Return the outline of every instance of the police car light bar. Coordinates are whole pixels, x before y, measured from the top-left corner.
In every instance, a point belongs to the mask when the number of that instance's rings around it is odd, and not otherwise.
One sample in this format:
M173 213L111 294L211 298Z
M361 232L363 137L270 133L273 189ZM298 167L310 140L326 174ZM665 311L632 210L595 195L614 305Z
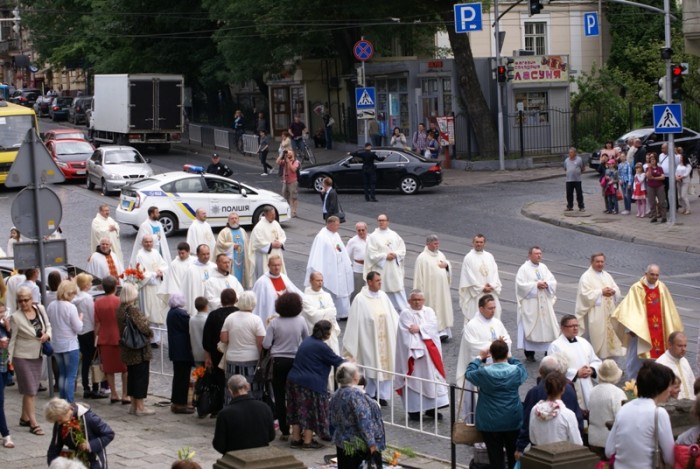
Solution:
M183 171L187 173L196 174L204 174L205 170L203 166L199 166L190 164L187 164L183 165Z

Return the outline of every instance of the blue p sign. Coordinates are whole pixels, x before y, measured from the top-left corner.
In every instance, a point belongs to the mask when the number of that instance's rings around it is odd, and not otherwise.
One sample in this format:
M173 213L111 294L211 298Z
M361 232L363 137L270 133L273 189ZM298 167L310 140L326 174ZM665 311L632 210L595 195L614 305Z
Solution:
M586 37L595 36L599 36L600 32L599 30L598 13L596 12L588 12L584 14L584 33Z
M454 5L455 32L459 33L465 33L482 30L482 8L481 3L472 3L470 4L458 4Z

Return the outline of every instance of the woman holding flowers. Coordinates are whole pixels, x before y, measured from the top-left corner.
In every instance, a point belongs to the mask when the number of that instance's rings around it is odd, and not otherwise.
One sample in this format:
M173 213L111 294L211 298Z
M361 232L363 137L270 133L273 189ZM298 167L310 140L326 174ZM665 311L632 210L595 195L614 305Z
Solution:
M91 410L80 404L72 404L63 399L54 398L47 403L45 410L45 417L47 421L54 424L51 441L47 454L47 462L50 466L52 461L58 457L67 455L64 447L68 447L68 456L80 461L87 467L91 469L108 468L106 451L106 447L114 438L114 430Z

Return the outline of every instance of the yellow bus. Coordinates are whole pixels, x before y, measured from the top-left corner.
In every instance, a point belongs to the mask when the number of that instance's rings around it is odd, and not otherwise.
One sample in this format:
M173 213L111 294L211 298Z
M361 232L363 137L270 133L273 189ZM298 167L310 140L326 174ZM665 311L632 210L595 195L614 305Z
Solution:
M26 135L28 129L33 129L38 134L39 130L37 117L33 109L0 100L0 184L4 184L11 166L15 160L19 149Z

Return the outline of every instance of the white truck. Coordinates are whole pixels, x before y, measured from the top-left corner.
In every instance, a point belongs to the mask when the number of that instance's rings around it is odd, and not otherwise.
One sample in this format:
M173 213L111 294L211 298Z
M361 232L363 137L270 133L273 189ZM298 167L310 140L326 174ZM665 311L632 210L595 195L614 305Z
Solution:
M158 74L116 74L112 75L95 75L93 101L89 124L90 138L97 143L106 143L122 145L133 145L154 146L161 151L168 151L171 143L179 143L184 129L183 109L184 91L184 81L182 75Z

